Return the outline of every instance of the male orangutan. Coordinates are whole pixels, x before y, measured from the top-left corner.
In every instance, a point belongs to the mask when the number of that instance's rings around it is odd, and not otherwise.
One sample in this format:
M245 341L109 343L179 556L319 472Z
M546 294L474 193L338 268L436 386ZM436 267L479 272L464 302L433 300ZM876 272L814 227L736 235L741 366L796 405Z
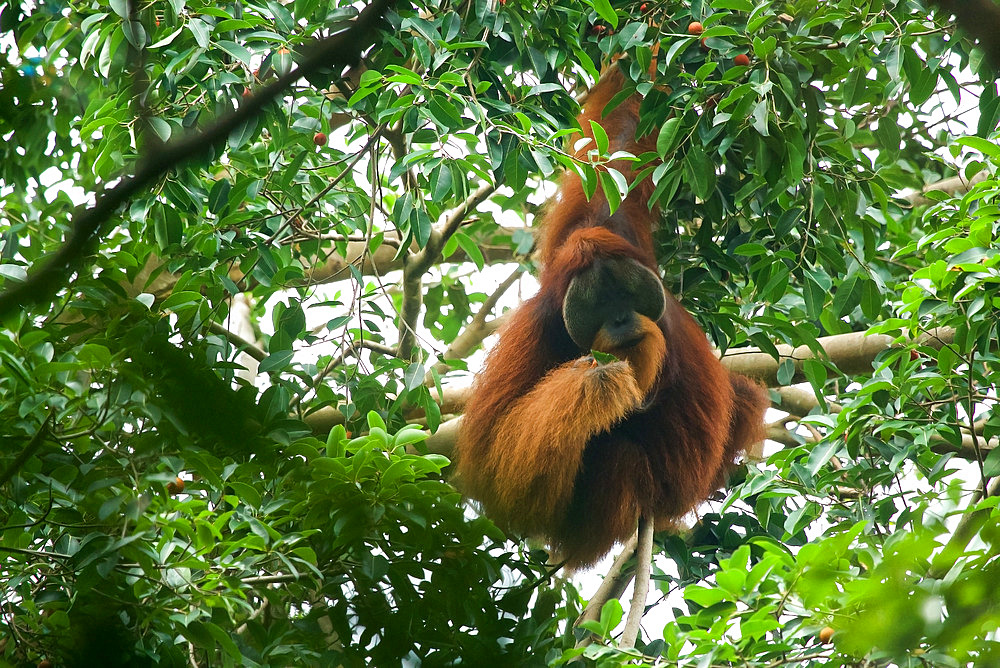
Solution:
M768 403L766 391L745 378L725 371L695 320L665 291L656 271L651 229L659 210L647 206L654 185L646 179L636 185L612 216L602 191L587 201L578 176L568 172L545 217L540 252L542 267L539 292L515 311L491 353L468 401L456 453L460 487L500 526L523 535L544 538L570 568L590 565L634 533L640 515L663 528L690 511L723 483L737 456L763 436L763 415ZM605 106L622 88L625 74L613 64L589 93L578 122L591 139L590 120L599 121L609 138L609 151L625 150L637 156L655 149L653 137L636 139L640 99L634 95L604 115ZM635 178L628 161L611 164L631 181ZM617 359L603 364L591 351L611 354Z

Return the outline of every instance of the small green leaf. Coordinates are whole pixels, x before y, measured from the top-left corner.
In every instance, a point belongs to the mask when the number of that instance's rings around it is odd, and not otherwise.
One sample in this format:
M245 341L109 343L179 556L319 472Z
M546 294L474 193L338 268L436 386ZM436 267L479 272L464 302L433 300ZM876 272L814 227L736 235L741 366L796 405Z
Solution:
M231 185L227 178L221 178L214 183L210 191L208 201L209 205L209 209L213 214L221 216L227 207L229 202L228 198L231 190Z
M133 48L137 50L142 50L146 45L149 40L144 28L139 21L131 20L125 20L122 24L122 29L126 39Z
M670 118L664 123L659 132L656 145L657 151L661 158L666 158L675 148L680 131L681 123L679 117L675 116Z
M294 355L294 350L281 350L266 357L259 365L258 370L261 373L268 373L272 371L279 371L285 369L291 361Z
M590 120L590 125L593 135L598 153L603 156L607 154L609 145L609 140L605 129L597 122L593 120Z
M715 186L717 177L715 166L705 152L699 146L692 146L685 158L685 169L691 189L696 196L703 200L709 197Z
M791 384L795 373L795 365L793 360L789 358L785 358L780 362L776 375L779 385L784 386Z
M603 20L610 24L612 28L617 28L618 24L618 16L608 0L585 0L585 2L594 8L594 9Z
M262 497L259 491L252 486L242 482L230 481L229 485L239 498L255 509L259 508L262 502Z
M208 49L210 41L210 28L204 21L196 17L189 21L188 27L198 45L203 49Z
M690 585L684 589L684 598L706 608L713 606L728 599L726 592L718 588L709 588L699 585Z
M485 267L485 259L483 253L474 240L462 231L459 231L453 236L469 258L475 264L480 271Z
M985 139L981 137L973 136L967 136L956 139L956 144L967 146L976 150L984 155L1000 161L1000 147L993 141Z
M238 60L244 65L248 67L252 66L253 56L244 46L229 40L220 40L216 43L219 47L234 58Z
M620 205L622 200L622 196L619 190L619 183L611 172L616 171L608 169L598 172L602 190L609 205L610 214L614 214ZM620 176L620 173L614 172Z
M231 149L236 150L244 147L256 135L257 129L257 116L249 119L233 130L228 137L228 144Z

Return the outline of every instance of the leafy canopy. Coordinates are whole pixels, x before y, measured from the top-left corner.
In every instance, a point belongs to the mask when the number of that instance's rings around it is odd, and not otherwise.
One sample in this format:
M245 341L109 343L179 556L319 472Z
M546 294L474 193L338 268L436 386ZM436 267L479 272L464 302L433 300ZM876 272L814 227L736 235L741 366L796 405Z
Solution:
M637 156L664 212L656 239L666 282L723 351L752 346L775 357L774 402L788 417L772 427L765 458L750 462L723 502L708 504L690 533L658 536L655 586L639 652L681 665L963 665L996 661L996 496L975 492L1000 473L995 405L998 183L1000 98L991 71L944 17L918 2L586 1L473 0L395 4L358 66L327 68L303 78L197 159L176 166L107 220L55 297L12 314L0 326L0 661L15 665L356 665L573 662L581 653L606 666L637 656L613 647L622 606L611 600L598 620L573 630L582 602L574 584L466 508L447 480L447 426L427 448L425 436L461 410L449 393L469 381L467 358L491 329L515 264L530 269L531 231L546 184L567 168L615 202L627 192L598 132L593 161L579 162L566 150L581 92L618 53L644 103L639 131L657 135L656 155ZM0 3L0 290L19 284L70 235L74 211L177 141L223 117L308 57L317 39L349 29L358 9L349 3L170 0L97 2ZM957 173L974 186L922 200L902 196ZM888 334L900 343L874 352L863 347L865 332ZM585 629L606 641L574 650ZM833 334L854 348L827 356Z

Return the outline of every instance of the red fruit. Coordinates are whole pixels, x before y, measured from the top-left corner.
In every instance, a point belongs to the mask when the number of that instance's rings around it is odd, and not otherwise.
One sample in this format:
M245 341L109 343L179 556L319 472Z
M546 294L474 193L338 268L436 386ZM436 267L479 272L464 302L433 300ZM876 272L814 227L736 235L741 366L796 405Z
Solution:
M919 359L920 358L920 354L915 350L910 349L909 353L910 359L911 361L915 361Z
M241 94L244 99L248 98L252 96L252 92L250 88L246 87L244 87L242 94Z
M608 27L604 25L598 24L592 26L590 30L591 34L596 35L602 35L608 31Z
M695 21L689 24L688 29L688 33L691 35L700 35L704 30L702 23Z
M185 483L183 479L177 476L174 481L168 482L166 487L168 494L172 496L183 492L185 487Z
M832 627L826 626L820 630L818 635L820 642L825 643L829 643L835 631Z
M741 66L750 66L750 60L748 54L740 54L734 57L734 65Z
M648 6L646 3L642 3L639 8L641 14L645 14L648 10Z
M702 50L707 52L711 49L707 45L707 38L702 38L700 41L700 46Z
M318 132L313 136L313 141L316 146L324 146L327 142L327 135L322 132Z
M53 666L52 662L51 661L47 659L43 659L37 664L37 668L52 668Z

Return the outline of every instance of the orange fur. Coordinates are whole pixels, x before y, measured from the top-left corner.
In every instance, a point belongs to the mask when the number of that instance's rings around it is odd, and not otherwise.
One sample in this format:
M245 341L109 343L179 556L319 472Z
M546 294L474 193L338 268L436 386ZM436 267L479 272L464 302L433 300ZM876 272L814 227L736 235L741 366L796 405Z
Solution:
M653 321L646 317L640 316L642 330L645 335L639 343L633 346L625 348L618 347L606 337L603 330L599 332L592 346L594 350L611 354L628 361L636 383L643 395L649 392L658 378L663 361L666 355L666 342L662 333Z
M530 533L541 533L562 518L569 504L585 447L594 436L608 430L645 399L627 361L618 361L602 366L588 357L567 362L551 371L527 394L512 404L496 425L497 443L485 464L503 484L496 487L492 503L485 506L488 514L518 523ZM514 448L518 454L516 458L507 455Z
M562 303L573 278L602 258L628 258L656 271L651 231L659 210L646 206L654 185L647 180L635 185L613 216L601 192L587 202L578 178L568 173L546 215L540 254L544 264L538 293L515 311L490 354L468 401L455 453L459 484L502 528L545 539L571 568L590 565L634 532L639 515L653 519L659 527L671 525L722 485L735 460L749 445L761 439L768 398L762 387L725 371L696 322L668 293L665 312L656 322L639 315L641 339L621 348L602 328L591 347L620 358L603 366L572 342L562 318ZM579 119L585 135L590 136L589 120L599 120L609 136L612 151L627 150L637 155L653 149L653 137L635 139L640 100L634 95L604 117L604 107L622 87L624 74L614 65L590 93ZM629 180L635 179L630 162L614 164Z

